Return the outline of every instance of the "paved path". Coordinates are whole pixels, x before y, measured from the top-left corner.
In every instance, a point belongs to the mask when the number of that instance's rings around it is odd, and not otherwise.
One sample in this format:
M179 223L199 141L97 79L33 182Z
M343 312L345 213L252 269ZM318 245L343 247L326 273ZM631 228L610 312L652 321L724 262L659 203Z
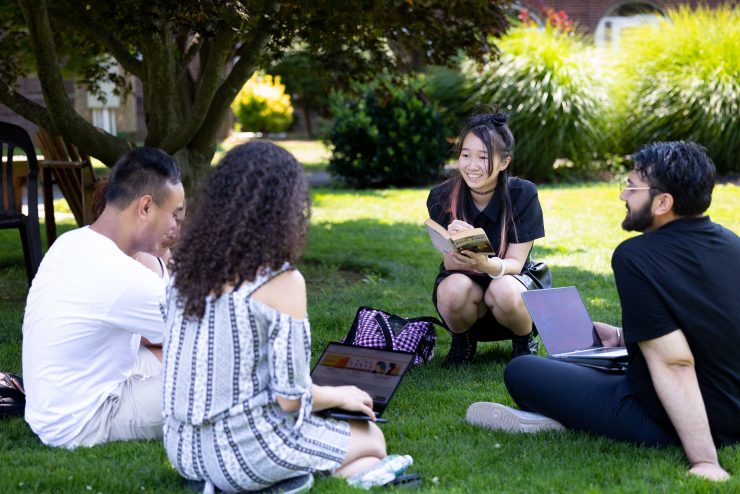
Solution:
M321 187L328 186L331 182L331 176L328 172L324 171L320 171L316 172L307 172L309 186L314 187Z

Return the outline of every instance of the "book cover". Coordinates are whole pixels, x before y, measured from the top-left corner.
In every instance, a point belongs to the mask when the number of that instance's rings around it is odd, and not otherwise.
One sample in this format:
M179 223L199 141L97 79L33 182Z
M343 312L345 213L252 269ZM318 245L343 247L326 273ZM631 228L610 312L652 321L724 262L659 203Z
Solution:
M478 253L483 253L495 255L495 251L484 230L480 228L476 228L457 233L457 234L450 236L445 228L430 218L424 222L433 245L437 249L445 253L458 252L463 250L467 250Z

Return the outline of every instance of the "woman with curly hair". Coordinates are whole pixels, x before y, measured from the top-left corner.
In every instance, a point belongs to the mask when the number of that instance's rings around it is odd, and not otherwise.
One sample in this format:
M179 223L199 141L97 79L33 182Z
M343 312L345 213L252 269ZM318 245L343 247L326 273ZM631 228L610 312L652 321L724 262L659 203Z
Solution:
M310 337L305 280L294 266L304 247L311 212L305 173L290 153L269 142L251 142L232 149L209 176L195 209L185 226L180 246L174 256L172 285L168 295L164 367L165 448L172 464L185 478L209 482L222 491L257 490L291 478L312 480L312 472L332 472L344 478L374 470L387 453L383 434L373 421L340 421L320 416L316 412L334 407L363 412L374 419L371 396L354 386L324 387L312 385L310 374Z
M532 262L530 254L534 240L544 237L544 222L536 188L533 183L510 175L514 144L514 137L508 126L508 115L504 113L484 113L467 118L457 140L458 174L453 178L432 189L426 201L430 217L453 234L473 228L484 229L498 255L494 256L467 251L445 254L433 289L433 302L452 335L452 346L442 366L450 367L468 363L474 358L478 341L512 340L512 357L537 352L537 342L533 333L533 324L521 297L523 291L536 288L538 281L528 272Z

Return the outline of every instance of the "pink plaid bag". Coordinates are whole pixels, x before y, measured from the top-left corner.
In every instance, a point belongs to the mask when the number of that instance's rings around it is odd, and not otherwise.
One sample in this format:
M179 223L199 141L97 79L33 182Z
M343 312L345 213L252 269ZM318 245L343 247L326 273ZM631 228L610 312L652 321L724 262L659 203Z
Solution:
M429 362L433 357L436 335L434 324L444 326L437 318L426 316L411 318L405 318L380 310L364 306L359 308L351 328L342 343L358 346L410 352L416 355L412 364L417 365Z

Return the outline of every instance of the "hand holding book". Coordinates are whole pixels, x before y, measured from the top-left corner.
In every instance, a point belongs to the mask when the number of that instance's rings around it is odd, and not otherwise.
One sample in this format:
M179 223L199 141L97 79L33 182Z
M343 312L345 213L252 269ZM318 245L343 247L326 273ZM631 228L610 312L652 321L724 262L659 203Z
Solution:
M487 273L496 278L506 269L502 259L495 257L495 251L484 230L458 220L453 221L446 229L431 219L424 222L434 247L446 254L445 265L447 269L453 269L468 270Z
M445 268L452 270L467 270L489 275L493 279L498 279L506 275L507 267L505 260L495 256L491 257L486 254L478 253L464 250L459 253L451 253L445 256Z
M458 221L451 223L453 234L430 218L424 222L433 245L439 250L445 253L459 253L463 250L490 255L495 255L495 251L484 230L480 228L473 228L462 222ZM465 230L464 226L470 227Z

